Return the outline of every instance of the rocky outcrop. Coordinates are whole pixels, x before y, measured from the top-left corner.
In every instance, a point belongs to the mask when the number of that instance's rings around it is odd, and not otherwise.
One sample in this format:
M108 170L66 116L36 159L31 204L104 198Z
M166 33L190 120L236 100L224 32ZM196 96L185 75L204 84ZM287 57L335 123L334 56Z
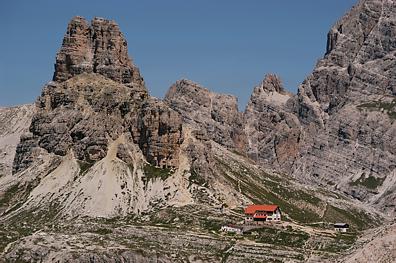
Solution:
M70 23L57 59L54 80L47 85L37 103L37 112L33 118L30 133L22 137L14 162L14 173L26 169L39 153L36 149L42 149L59 156L65 156L71 149L78 159L87 163L93 163L104 158L108 149L108 144L123 135L130 139L139 149L151 164L162 167L178 167L180 146L184 140L182 131L184 126L191 128L191 135L200 142L199 146L189 145L187 151L193 168L205 170L209 175L211 141L248 156L263 165L294 176L303 182L324 185L345 192L358 199L378 205L391 214L395 209L392 203L395 198L396 136L395 60L396 8L394 1L362 0L329 31L326 53L300 87L296 96L285 91L279 78L274 75L267 75L261 84L255 88L244 113L239 112L236 97L212 92L191 81L181 80L172 85L162 102L149 97L137 68L128 57L125 39L114 22L96 18L89 24L81 17L74 18ZM118 156L127 162L131 159L125 146L120 147Z
M372 226L383 218L367 202L391 214L395 212L396 188L395 163L396 145L393 31L394 4L390 1L363 0L331 30L326 55L300 87L297 95L286 93L278 76L270 74L255 88L244 113L238 112L237 99L233 96L214 93L188 80L177 81L169 90L163 102L149 96L138 71L127 55L126 43L115 22L95 18L90 25L80 17L72 19L57 59L54 79L45 86L36 104L29 131L21 137L14 161L13 173L0 178L0 216L3 256L7 261L137 261L141 262L186 260L190 262L258 260L321 261L323 257L335 256L334 249L347 249L351 240L341 240L325 230L309 227L308 223L341 221L349 223L357 230ZM213 232L225 223L240 221L242 214L238 208L252 202L259 203L275 202L282 205L285 216L292 221L286 230L273 226L273 234L290 236L293 242L268 238L267 233L257 236L263 243L238 240ZM12 123L19 117L27 124L30 120L29 110L20 115L0 109L0 124L11 115ZM393 227L369 247L387 246L394 232ZM7 131L21 133L27 130L18 126L0 128L0 136L8 136ZM309 259L301 248L311 249ZM342 192L362 201L357 203ZM294 176L298 182L283 173Z
M42 149L59 156L64 156L72 150L77 159L88 164L92 164L104 158L107 153L109 143L123 135L131 139L140 149L151 164L163 167L178 167L179 147L183 140L181 118L178 114L163 103L150 98L138 70L132 63L127 54L127 44L115 22L98 18L93 19L91 26L82 17L75 17L69 24L62 46L57 56L56 69L54 75L54 80L46 85L36 103L36 113L33 117L29 134L22 136L21 141L17 148L13 169L14 173L26 169L35 159L38 153L37 149ZM128 156L123 155L126 161Z
M139 145L148 161L153 164L160 167L178 167L178 158L180 145L183 141L182 126L182 118L178 113L168 107L162 102L152 98L148 103L144 104L138 118L138 131L134 137L134 141Z
M214 93L194 82L187 80L179 80L170 88L165 97L164 101L173 109L181 114L184 121L197 129L201 135L209 138L220 144L229 148L236 149L242 153L246 151L245 147L246 143L246 137L243 130L243 119L242 114L238 110L237 98L234 96Z
M390 213L395 213L395 207L390 203L394 198L391 190L395 183L396 155L395 157L396 142L395 138L396 126L395 118L396 114L395 77L396 60L394 56L396 45L393 37L396 33L396 4L392 1L362 0L329 31L326 56L319 61L313 72L300 86L297 94L288 101L286 111L294 114L298 119L301 131L300 139L287 143L299 151L290 170L290 161L279 166L304 182L330 185L349 194L355 198L369 202L378 202L378 198L391 201L386 205L382 203L381 208ZM286 132L286 137L292 137L296 134L295 130L282 129ZM284 113L285 108L275 110L276 114ZM269 118L275 113L271 112L265 116ZM276 143L270 151L275 152ZM273 167L278 167L279 163L274 163ZM273 132L275 128L270 128L269 133ZM269 152L265 149L257 152ZM277 136L273 135L268 141ZM264 161L269 158L260 158Z
M107 153L109 143L123 134L127 134L141 149L149 162L155 165L177 167L178 148L182 141L182 133L181 118L172 110L162 103L156 102L148 98L145 92L138 92L126 86L94 73L89 74L83 73L61 83L53 82L45 86L36 104L37 112L34 116L30 128L31 134L23 137L17 149L14 165L14 173L27 168L33 160L33 153L37 147L42 148L49 152L57 155L64 156L71 150L79 160L89 163L93 163L104 158Z
M275 75L267 75L259 86L255 87L247 106L244 114L245 124L245 130L248 140L248 155L255 160L268 164L282 170L290 169L294 161L299 156L299 141L301 136L300 125L298 118L287 110L289 107L287 102L293 95L285 91L279 77Z
M82 17L74 17L70 22L63 40L62 46L57 55L53 80L58 82L62 82L76 75L83 73L98 73L117 82L136 86L144 88L144 82L137 67L133 64L128 54L127 43L117 24L113 21L95 17L90 24Z

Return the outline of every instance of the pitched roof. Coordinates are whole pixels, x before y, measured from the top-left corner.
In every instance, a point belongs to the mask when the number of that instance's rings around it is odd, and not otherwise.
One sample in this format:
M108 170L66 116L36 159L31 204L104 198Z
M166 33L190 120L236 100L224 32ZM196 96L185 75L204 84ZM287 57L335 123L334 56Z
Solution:
M253 214L257 211L273 212L280 206L276 205L250 205L245 208L245 214Z

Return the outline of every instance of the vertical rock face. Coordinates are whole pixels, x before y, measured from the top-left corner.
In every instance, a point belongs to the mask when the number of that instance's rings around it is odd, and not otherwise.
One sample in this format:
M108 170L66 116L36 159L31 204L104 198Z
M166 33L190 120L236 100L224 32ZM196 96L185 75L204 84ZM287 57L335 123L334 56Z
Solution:
M292 175L305 182L327 185L331 185L361 200L374 203L390 213L395 213L396 163L396 98L395 94L396 80L396 40L396 1L362 0L329 31L325 57L319 61L312 74L307 77L298 90L298 94L293 96L284 92L278 78L272 75L267 75L261 85L255 88L245 111L245 129L248 140L248 154L253 158L278 170Z
M395 153L396 145L395 135L396 131L396 99L395 95L396 79L396 60L394 54L396 50L396 5L395 1L362 0L331 29L328 35L327 51L325 57L319 61L313 72L300 86L297 94L288 101L286 111L294 114L298 119L302 132L298 141L299 157L295 159L292 169L288 169L290 173L304 181L333 185L359 199L378 203L381 198L381 206L390 213L395 212L395 207L391 204L394 199L396 157ZM282 113L282 109L276 111L276 115ZM267 113L266 119L275 113ZM291 137L295 132L286 132ZM272 151L276 149L275 143ZM251 111L251 105L247 111Z
M140 75L138 68L134 66L128 55L127 43L117 24L113 21L107 20L100 18L94 18L90 25L83 17L75 17L70 22L63 40L62 46L57 55L53 80L59 82L64 81L76 75L83 73L98 73L117 82L144 87L144 83L143 79Z
M181 118L177 113L164 104L149 97L138 69L133 65L128 55L126 42L115 22L95 17L90 26L82 17L75 17L69 24L62 46L57 56L54 76L54 80L46 85L36 103L36 112L33 116L29 134L23 136L17 149L13 167L14 173L28 168L35 159L35 153L39 148L60 156L65 156L71 149L77 159L91 164L102 159L107 155L109 144L121 136L128 138L139 147L143 154L150 163L163 167L178 167L179 147L183 140ZM128 156L121 154L125 160L129 160ZM129 149L123 149L125 154Z
M394 1L362 0L332 28L328 34L327 52L324 59L320 60L313 73L304 81L299 90L299 102L301 111L305 108L310 109L311 114L302 117L302 119L314 117L321 123L331 114L335 112L347 102L352 102L358 100L366 100L367 96L385 94L392 95L395 63L393 53L396 47L396 43L393 37L396 31L395 22L395 5Z
M234 96L214 93L203 87L189 80L180 80L171 86L165 97L165 101L170 107L178 112L182 115L185 122L194 126L208 137L216 142L229 148L237 149L241 152L245 152L246 137L243 131L243 121L242 114L238 110L237 98Z
M259 86L255 87L247 106L244 114L245 124L245 130L248 140L248 155L254 159L274 166L279 169L290 169L299 152L298 142L300 138L300 125L297 117L289 112L287 102L292 95L285 91L279 77L275 75L267 75Z
M160 167L177 167L178 163L179 145L183 142L182 129L182 121L181 117L178 113L166 106L163 102L153 99L150 103L146 103L142 108L141 114L139 114L138 125L138 136L135 136L135 141L140 147L149 162Z

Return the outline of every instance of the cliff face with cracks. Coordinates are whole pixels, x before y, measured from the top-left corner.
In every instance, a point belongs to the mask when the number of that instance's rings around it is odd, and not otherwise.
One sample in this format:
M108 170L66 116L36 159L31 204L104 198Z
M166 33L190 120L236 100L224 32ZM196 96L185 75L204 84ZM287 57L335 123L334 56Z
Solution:
M236 96L223 94L219 94L208 90L200 85L189 80L180 80L171 86L166 95L164 101L173 109L181 114L185 123L191 125L200 131L201 135L206 137L230 149L236 149L242 153L246 152L246 136L243 130L243 114L238 111L238 105Z
M80 162L92 163L102 159L106 154L109 142L126 133L151 164L162 167L178 167L179 150L183 140L183 124L193 128L193 136L204 142L214 141L228 149L249 157L261 164L297 178L301 181L333 187L363 201L377 204L388 213L394 213L395 164L395 57L395 4L391 1L362 0L329 31L326 55L301 85L296 96L286 92L277 76L269 74L254 90L244 113L238 112L237 99L233 96L214 93L191 81L179 80L170 88L163 102L149 97L142 78L128 56L125 40L114 22L96 18L90 24L78 16L71 21L56 60L54 80L47 85L37 103L38 110L33 119L29 134L23 136L18 148L14 164L14 173L26 169L36 156L39 148L63 157L71 148Z
M143 79L140 75L139 70L132 62L128 54L127 43L117 24L113 21L100 18L94 18L90 25L83 17L74 17L70 22L63 40L62 46L56 57L55 70L53 78L54 81L61 82L81 73L98 73L117 82L143 87L144 83Z
M299 157L299 143L301 136L301 127L298 117L288 111L288 101L292 98L292 94L285 91L279 76L268 74L259 86L255 87L244 113L245 126L245 130L248 140L248 156L255 160L280 170L287 170L291 169L295 159Z
M247 132L250 143L250 155L263 163L270 165L279 171L292 175L303 182L329 186L347 193L355 198L378 205L385 211L391 214L395 212L396 152L396 128L395 65L396 4L392 1L362 0L332 28L328 35L327 51L324 58L319 61L312 74L307 77L298 90L298 94L289 98L278 88L274 88L271 81L264 81L269 88L255 88L246 110Z
M395 35L396 5L394 1L383 1L367 0L360 2L329 31L326 56L318 64L313 72L300 87L295 110L306 131L305 141L309 147L303 147L302 154L295 167L294 174L303 178L307 175L320 183L331 184L336 183L335 187L347 192L356 198L375 203L380 203L384 210L390 213L395 213L394 202L395 198L396 166L396 121L395 72L396 60L394 56L396 49Z
M162 167L177 167L179 146L183 140L181 119L178 114L161 102L149 97L142 78L137 67L133 65L128 55L126 42L115 22L95 17L89 26L87 21L80 17L74 17L69 24L63 42L56 59L54 81L50 82L44 87L41 95L36 103L37 111L33 118L29 134L24 135L18 147L14 163L14 173L28 168L35 158L38 147L56 155L64 156L72 149L77 159L87 163L94 163L106 157L109 143L124 134L130 137L138 146L148 161L154 165Z

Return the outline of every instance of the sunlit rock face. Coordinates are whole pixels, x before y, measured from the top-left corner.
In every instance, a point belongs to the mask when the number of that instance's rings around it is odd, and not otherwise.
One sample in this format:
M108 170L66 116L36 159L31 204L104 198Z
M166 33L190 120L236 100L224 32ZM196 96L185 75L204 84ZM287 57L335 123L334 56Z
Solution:
M18 146L14 164L14 173L26 169L35 159L38 147L59 156L65 156L71 149L78 160L90 163L97 162L106 156L109 143L122 135L126 135L135 144L139 147L149 162L154 165L164 167L178 167L179 146L183 142L181 116L165 104L149 96L137 67L133 65L128 55L126 42L117 24L113 21L98 18L94 18L90 25L84 18L76 17L70 21L61 47L56 59L54 79L46 85L36 103L36 112L33 117L30 127L30 133L23 136L21 142Z
M113 21L95 17L90 24L83 17L74 17L69 23L62 45L57 55L55 66L54 81L61 82L81 73L98 73L117 82L144 87L143 79L140 75L138 68L133 64L131 59L128 54L127 43L117 24Z

